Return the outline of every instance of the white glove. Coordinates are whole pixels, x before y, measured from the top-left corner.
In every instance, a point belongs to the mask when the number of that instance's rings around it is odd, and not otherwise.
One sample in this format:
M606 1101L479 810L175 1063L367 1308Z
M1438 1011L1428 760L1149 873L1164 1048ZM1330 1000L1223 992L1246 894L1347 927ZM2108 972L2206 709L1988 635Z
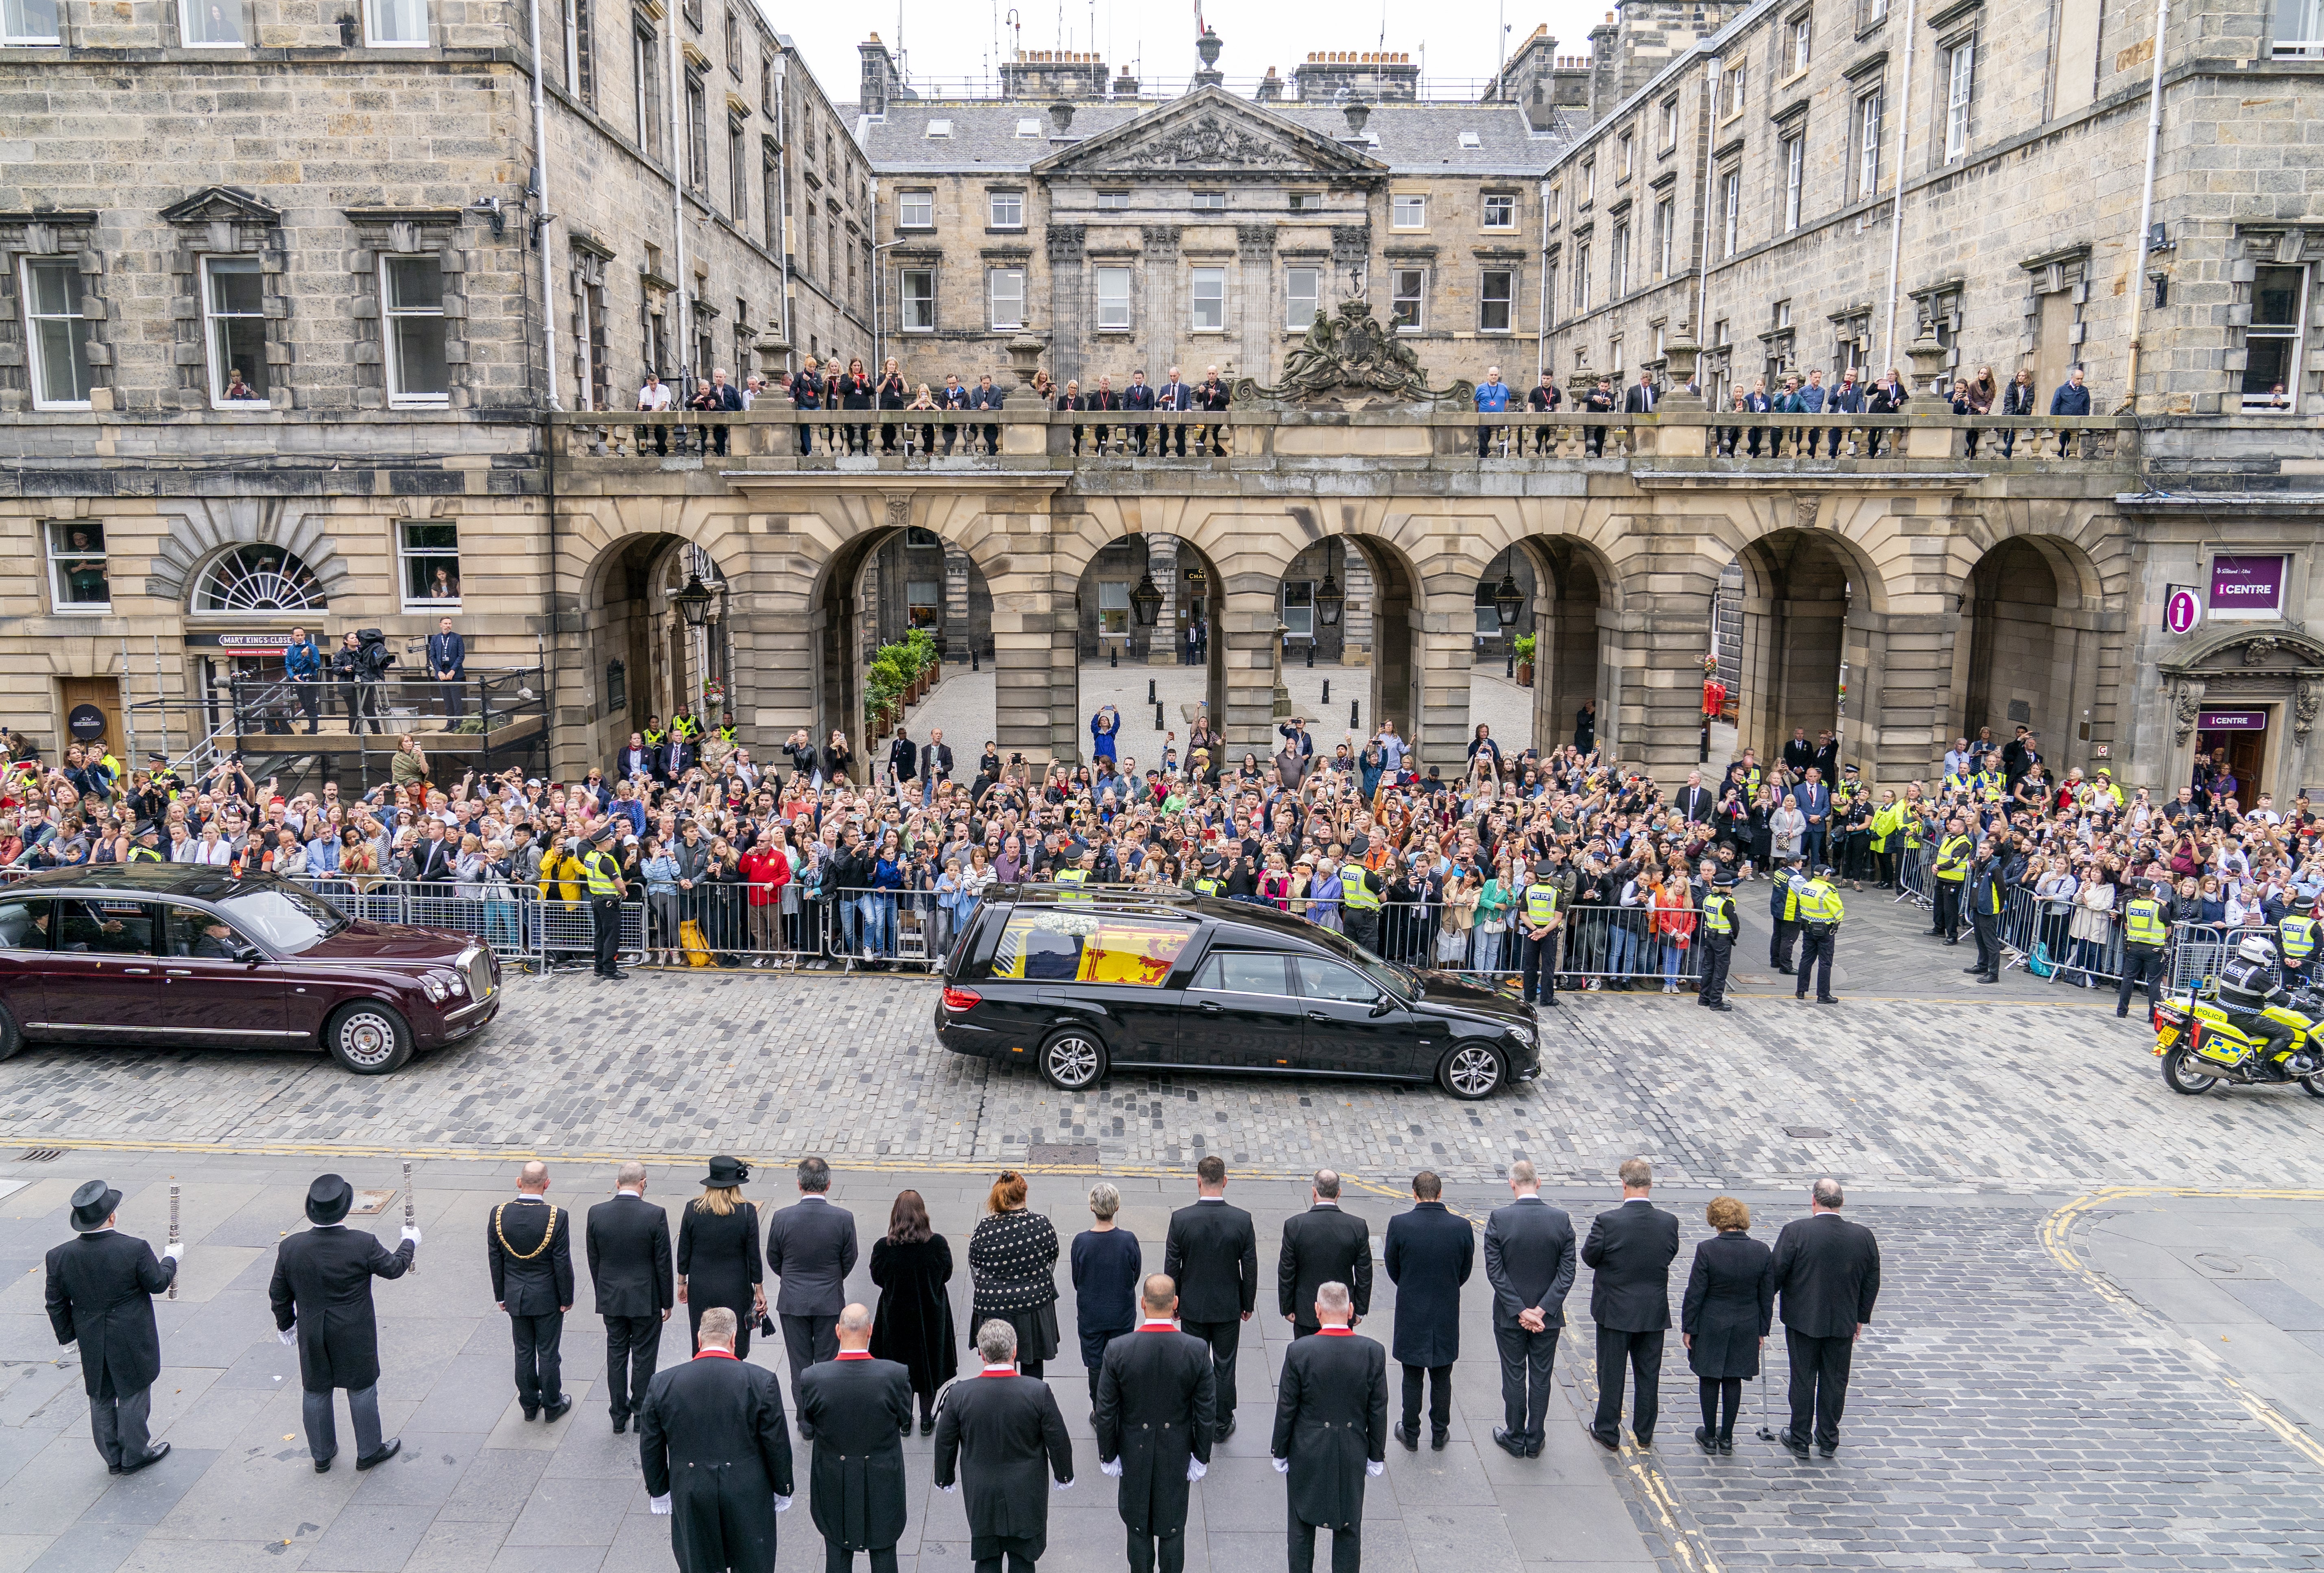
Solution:
M1385 1474L1385 1465L1383 1461L1368 1461L1366 1467L1366 1473L1369 1477L1379 1477Z
M792 1504L793 1498L788 1495L775 1495L772 1497L773 1511L779 1514L788 1511Z
M410 1243L416 1246L421 1242L421 1232L417 1227L406 1226L401 1231L401 1239Z
M1054 1492L1061 1493L1071 1489L1075 1483L1074 1479L1068 1478L1054 1482L1053 1488Z
M1286 1458L1274 1457L1271 1460L1276 1473L1287 1475L1288 1469L1288 1462Z
M661 1516L669 1516L672 1513L672 1498L670 1493L650 1498L650 1508L652 1514Z
M1108 1478L1120 1478L1124 1473L1124 1464L1121 1458L1118 1458L1112 1460L1101 1463L1101 1473Z
M181 1257L184 1247L183 1242L172 1242L166 1246L162 1255L174 1260Z
M940 1493L947 1495L954 1494L957 1490L957 1482L947 1485L940 1485L936 1488Z
M296 1326L295 1321L291 1328L281 1329L278 1333L279 1341L285 1346L293 1346L297 1340Z
M1207 1474L1207 1465L1197 1458L1189 1458L1186 1478L1190 1483L1201 1481Z

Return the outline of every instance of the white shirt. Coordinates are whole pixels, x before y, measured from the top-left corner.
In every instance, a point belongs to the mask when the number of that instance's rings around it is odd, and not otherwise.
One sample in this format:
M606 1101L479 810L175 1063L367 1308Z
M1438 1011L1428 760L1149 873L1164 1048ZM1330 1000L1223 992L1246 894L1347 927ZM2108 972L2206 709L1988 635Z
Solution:
M669 385L665 383L658 383L649 388L641 386L638 400L638 410L649 412L665 410L670 407L671 394Z

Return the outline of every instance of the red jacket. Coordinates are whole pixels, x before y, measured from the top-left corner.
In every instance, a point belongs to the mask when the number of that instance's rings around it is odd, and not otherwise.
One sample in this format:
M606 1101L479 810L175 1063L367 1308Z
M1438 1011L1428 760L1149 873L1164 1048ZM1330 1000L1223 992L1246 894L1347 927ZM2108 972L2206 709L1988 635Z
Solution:
M739 868L749 882L749 904L755 907L768 905L778 899L781 888L791 879L788 861L779 850L769 847L755 847L740 858Z

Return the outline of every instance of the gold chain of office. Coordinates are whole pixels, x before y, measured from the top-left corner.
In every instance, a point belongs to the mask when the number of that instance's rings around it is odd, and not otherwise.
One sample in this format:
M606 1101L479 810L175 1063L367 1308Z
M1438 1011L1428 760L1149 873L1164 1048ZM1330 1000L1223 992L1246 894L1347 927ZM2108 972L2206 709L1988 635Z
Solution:
M558 1210L552 1206L549 1208L549 1219L542 1239L530 1253L518 1253L507 1239L502 1226L502 1215L507 1204L503 1203L494 1209L493 1219L494 1232L503 1251L514 1261L530 1261L537 1258L549 1248L557 1227Z

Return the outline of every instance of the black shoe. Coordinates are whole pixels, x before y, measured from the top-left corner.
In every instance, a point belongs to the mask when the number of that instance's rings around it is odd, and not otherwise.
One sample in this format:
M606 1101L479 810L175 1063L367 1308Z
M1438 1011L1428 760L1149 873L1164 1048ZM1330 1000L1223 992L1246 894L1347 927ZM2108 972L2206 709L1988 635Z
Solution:
M1735 1007L1722 999L1710 1003L1708 1007L1721 1012L1731 1012Z
M357 1458L356 1467L359 1471L366 1471L395 1456L400 1450L401 1445L400 1439L389 1439L373 1454Z
M155 1445L142 1458L124 1465L116 1472L123 1475L134 1474L158 1462L170 1453L172 1444L167 1440Z
M1633 1441L1636 1446L1641 1449L1652 1449L1652 1438L1651 1433L1641 1435L1633 1432Z
M1945 943L1950 946L1958 945L1960 942L1958 936L1948 936L1945 940Z
M1977 980L1979 984L1997 985L2001 980L1997 974L1980 975Z
M1433 1430L1430 1443L1432 1450L1443 1450L1449 1445L1449 1429Z
M1559 1005L1559 1001L1554 995L1545 998L1542 1003L1545 1007L1554 1007Z
M1536 1435L1527 1438L1526 1456L1529 1458L1541 1457L1544 1446L1544 1438Z
M1821 1005L1836 1006L1842 1002L1837 997L1824 996L1817 996L1815 1002Z
M1407 1451L1417 1451L1419 1440L1416 1428L1399 1421L1394 1429L1394 1436Z
M1775 969L1780 975L1788 976L1794 975L1794 969L1787 966L1780 966Z
M627 1429L629 1418L626 1412L615 1412L612 1418L612 1429L614 1435L624 1434Z
M314 1460L314 1469L317 1474L323 1474L330 1471L332 1461L329 1458Z
M1522 1458L1528 1456L1528 1442L1524 1439L1514 1435L1503 1428L1495 1428L1491 1434L1493 1442L1513 1457Z
M1700 1447L1707 1453L1714 1453L1717 1449L1717 1440L1708 1427L1697 1427L1692 1436Z
M1805 1440L1796 1438L1787 1430L1778 1433L1778 1440L1782 1446L1800 1458L1804 1458L1809 1456L1809 1445Z
M1836 1445L1828 1447L1819 1444L1817 1451L1823 1458L1830 1458L1835 1456L1837 1449Z
M529 1423L538 1419L540 1412L540 1407L536 1405L521 1405L522 1419Z
M1984 970L1982 964L1981 963L1960 969L1966 974L1976 974Z
M543 1410L543 1418L545 1422L555 1422L572 1409L573 1403L570 1397L562 1397L546 1405Z
M1721 1456L1731 1456L1734 1450L1731 1434L1722 1434L1718 1438L1717 1449Z
M1609 1436L1598 1430L1591 1425L1585 1421L1585 1430L1592 1440L1610 1451L1619 1451L1619 1440L1618 1432L1612 1436Z
M936 1428L936 1421L933 1414L927 1414L920 1417L918 1429L921 1435L931 1435Z

